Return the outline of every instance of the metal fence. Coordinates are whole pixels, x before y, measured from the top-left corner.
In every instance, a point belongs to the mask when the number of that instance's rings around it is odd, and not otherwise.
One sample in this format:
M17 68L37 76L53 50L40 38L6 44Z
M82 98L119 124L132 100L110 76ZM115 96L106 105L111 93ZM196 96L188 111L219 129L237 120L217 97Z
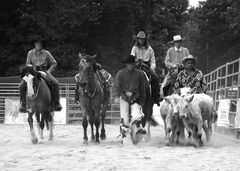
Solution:
M75 89L75 84L69 83L61 83L60 86L60 96L66 98L66 112L67 124L78 123L76 122L81 122L82 118L82 115L81 110L79 105L74 105ZM0 83L0 123L4 123L5 111L5 98L13 97L14 98L19 98L19 92L18 88L19 84L17 83ZM105 122L108 123L114 124L119 122L120 115L119 110L119 104L110 104L109 108L107 111L106 118Z
M224 99L230 99L231 101L230 105L229 118L229 127L235 128L235 124L236 111L237 103L237 99L240 98L240 63L240 59L238 59L231 62L226 63L226 64L219 67L213 71L212 71L204 76L207 82L210 93L214 100L216 109L218 109L219 104L219 100Z

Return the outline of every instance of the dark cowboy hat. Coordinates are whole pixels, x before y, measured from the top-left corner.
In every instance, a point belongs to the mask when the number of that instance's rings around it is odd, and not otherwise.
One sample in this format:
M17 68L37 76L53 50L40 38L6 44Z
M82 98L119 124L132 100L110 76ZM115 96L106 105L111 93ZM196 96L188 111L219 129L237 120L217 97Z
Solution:
M187 56L182 59L182 64L186 65L184 64L187 62L185 61L192 60L196 63L197 58L192 56L193 55L189 55Z
M135 56L131 55L129 55L123 60L122 61L123 63L130 64L135 63Z

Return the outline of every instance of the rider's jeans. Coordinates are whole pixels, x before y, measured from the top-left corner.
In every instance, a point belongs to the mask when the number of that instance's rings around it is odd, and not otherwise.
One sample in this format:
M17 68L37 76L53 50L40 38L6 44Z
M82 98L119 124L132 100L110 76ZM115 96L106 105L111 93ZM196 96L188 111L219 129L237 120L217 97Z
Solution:
M131 105L126 101L124 100L120 97L120 112L121 118L125 119L124 120L124 124L128 126L129 126L129 112L130 114L129 107L131 111L131 118L132 116L131 120L132 122L136 120L140 121L144 116L144 114L143 114L141 105L140 105L137 103L135 103Z

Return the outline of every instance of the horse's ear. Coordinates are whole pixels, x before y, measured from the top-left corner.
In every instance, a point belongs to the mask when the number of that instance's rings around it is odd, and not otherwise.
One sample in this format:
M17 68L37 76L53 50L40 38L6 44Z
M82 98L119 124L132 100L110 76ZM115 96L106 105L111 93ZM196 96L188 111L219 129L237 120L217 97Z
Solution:
M80 61L83 57L81 53L78 54Z
M96 54L92 56L92 59L96 59L97 55L98 54Z

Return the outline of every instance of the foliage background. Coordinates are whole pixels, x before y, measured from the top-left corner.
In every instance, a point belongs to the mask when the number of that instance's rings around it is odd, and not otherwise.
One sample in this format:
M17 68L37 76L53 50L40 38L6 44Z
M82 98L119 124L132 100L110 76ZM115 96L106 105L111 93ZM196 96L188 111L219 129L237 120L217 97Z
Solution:
M239 58L240 44L240 0L208 0L203 2L196 8L190 8L187 0L86 0L7 0L0 0L0 77L19 75L19 67L25 63L27 53L33 46L32 40L39 35L43 36L47 40L46 49L50 51L57 61L58 65L54 75L58 77L70 77L76 74L79 60L78 55L79 52L86 53L92 55L97 53L97 60L100 64L113 75L124 66L121 62L122 58L129 54L134 43L133 36L143 29L148 35L150 44L154 49L157 61L157 72L161 77L164 67L164 60L166 51L171 45L172 36L176 34L181 34L185 39L184 44L189 50L191 54L198 57L198 68L206 73L227 62Z

